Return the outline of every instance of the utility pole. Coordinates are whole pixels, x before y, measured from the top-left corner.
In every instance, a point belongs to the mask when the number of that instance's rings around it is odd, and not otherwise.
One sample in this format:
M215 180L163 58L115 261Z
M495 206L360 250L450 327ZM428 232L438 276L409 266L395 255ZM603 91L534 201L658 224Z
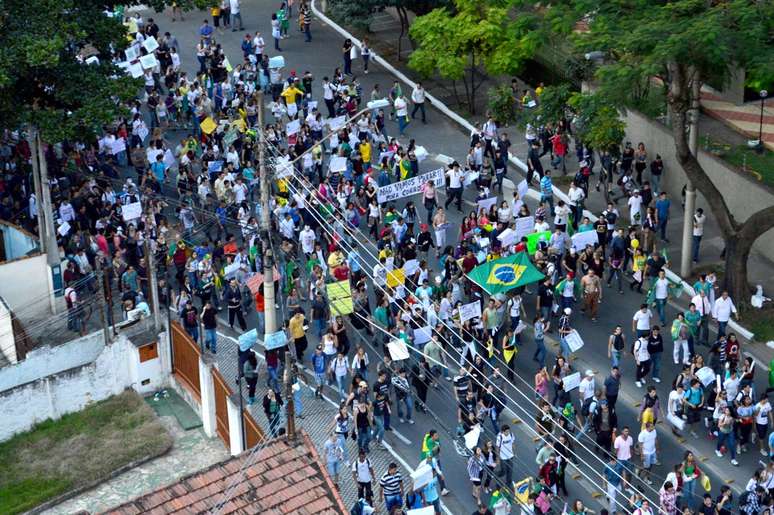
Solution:
M43 222L45 229L41 235L41 243L45 237L45 245L41 245L45 249L52 282L54 286L50 296L50 306L53 314L58 313L55 298L55 291L58 284L53 279L58 276L61 289L64 289L61 267L61 262L54 224L54 218L47 169L47 164L39 132L33 127L32 131L32 144L31 153L33 163L37 161L39 179L40 195L38 199L38 213L43 215Z
M37 131L34 127L30 127L28 133L28 141L31 151L31 161L33 180L34 191L36 199L37 222L39 242L41 252L47 253L47 243L46 224L44 218L44 212L41 205L42 193L40 177L40 169L38 160L37 145Z
M145 236L144 247L146 258L147 273L149 286L149 291L154 320L154 329L157 333L160 329L161 325L158 287L157 280L154 251L151 247L150 242L150 235L151 225L154 220L152 208L148 205L148 212L146 216L145 229Z
M269 238L271 206L270 200L271 196L271 183L269 179L269 171L266 164L265 136L263 127L264 109L264 102L263 91L258 91L257 131L259 148L260 199L261 207L261 237L263 252L262 259L264 282L263 280L264 295L265 331L266 335L276 332L278 328L275 305L275 289L273 273L274 262L272 249Z
M285 354L285 363L284 378L286 402L285 401L287 417L287 436L290 440L294 440L296 436L294 405L293 384L293 374L292 370L293 364L293 360L292 351L289 349Z
M96 261L96 269L99 295L97 304L100 312L100 319L103 330L104 342L106 346L111 343L106 312L107 306L106 300L107 294L105 290L105 283L101 258L98 254Z
M693 220L696 204L696 192L695 187L689 179L686 186L686 191L684 211L684 219L681 250L681 257L680 276L687 277L691 274L692 264ZM698 159L699 108L700 83L694 79L691 85L691 92L692 99L691 108L689 114L690 119L689 134L689 149L692 155Z

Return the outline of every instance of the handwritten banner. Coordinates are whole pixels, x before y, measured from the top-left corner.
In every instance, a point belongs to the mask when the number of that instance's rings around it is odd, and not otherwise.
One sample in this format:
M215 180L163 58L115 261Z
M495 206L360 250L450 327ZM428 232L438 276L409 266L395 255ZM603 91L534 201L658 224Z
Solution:
M380 204L397 200L398 199L418 194L425 183L429 181L433 182L436 188L444 187L444 168L440 168L427 173L378 188L377 199Z
M481 316L481 303L477 301L462 305L460 309L460 321L464 323L466 321Z

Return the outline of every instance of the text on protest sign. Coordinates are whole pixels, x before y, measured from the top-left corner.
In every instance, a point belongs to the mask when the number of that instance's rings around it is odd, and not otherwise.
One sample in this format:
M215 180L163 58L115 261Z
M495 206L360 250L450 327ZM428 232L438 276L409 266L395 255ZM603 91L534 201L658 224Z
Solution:
M393 201L402 198L414 195L420 192L423 185L428 181L432 181L437 189L444 186L444 169L440 168L427 173L378 188L377 199L380 204Z
M482 316L481 307L481 303L477 301L468 304L464 304L460 309L460 317L461 323L471 319Z

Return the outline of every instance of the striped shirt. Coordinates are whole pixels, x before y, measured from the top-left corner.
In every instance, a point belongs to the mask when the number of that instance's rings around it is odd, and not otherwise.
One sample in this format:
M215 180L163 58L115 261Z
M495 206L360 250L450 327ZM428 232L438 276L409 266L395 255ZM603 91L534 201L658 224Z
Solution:
M401 491L400 487L403 481L402 474L397 470L394 474L390 474L389 471L384 473L379 482L380 485L384 492L384 496L389 496L400 495Z
M544 174L540 181L540 187L542 196L546 198L551 198L553 195L552 185L552 181L550 177Z

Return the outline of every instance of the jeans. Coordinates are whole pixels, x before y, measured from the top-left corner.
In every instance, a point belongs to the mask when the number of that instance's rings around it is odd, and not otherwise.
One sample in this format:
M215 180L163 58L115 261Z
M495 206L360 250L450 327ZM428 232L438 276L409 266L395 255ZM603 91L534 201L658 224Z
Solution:
M347 434L341 434L337 433L337 443L343 450L343 461L348 462L349 454L348 456L347 439Z
M198 325L194 326L187 326L186 324L185 328L186 332L190 335L194 342L198 343L199 339L199 330Z
M382 416L378 415L374 415L374 419L375 427L373 431L373 437L377 443L381 444L382 443L385 431L385 425Z
M700 323L698 329L698 343L701 345L708 346L709 334L709 316L705 315L701 317Z
M553 195L541 195L541 201L542 201L548 204L550 208L550 212L551 216L554 216L554 202Z
M281 51L279 44L279 38L274 38L274 46L275 50L280 51Z
M421 113L422 117L422 122L426 124L426 113L425 106L424 102L420 103L415 103L411 115L413 119L418 109Z
M216 329L211 329L205 328L204 331L206 345L211 349L213 353L216 352L217 344Z
M316 334L318 338L322 338L323 332L325 328L326 324L326 320L322 319L314 319L313 321L315 333Z
M312 40L310 29L310 24L304 24L304 31L305 41L307 42L311 42Z
M694 262L698 262L699 260L699 254L700 244L702 237L703 236L699 236L693 235L692 254L692 258Z
M347 386L346 381L346 376L336 376L337 389L338 389L341 400L346 398L346 390Z
M294 400L294 411L296 416L299 417L302 415L303 411L301 388L298 391L294 392L293 396Z
M344 74L346 75L350 75L352 74L351 70L352 60L349 55L349 52L347 52L344 57Z
M402 398L399 395L397 398L397 405L398 417L402 419L403 418L403 412L402 408L405 404L406 412L406 420L412 420L413 416L413 398L409 395Z
M621 358L623 354L622 350L611 349L611 367L618 367L620 363Z
M718 336L725 336L726 334L726 329L728 322L728 321L722 322L724 321L718 321Z
M512 459L501 459L501 465L500 476L505 476L505 485L511 485L512 483L513 468Z
M257 332L259 335L263 335L265 330L265 313L262 311L258 312L256 312L257 318L257 324L256 328Z
M370 450L369 447L369 443L371 439L370 428L366 428L362 430L358 430L357 435L357 441L358 449L364 450L367 454Z
M666 323L665 312L665 305L668 299L655 299L656 309L662 325L663 327Z
M648 374L650 370L651 366L651 360L645 360L640 362L637 366L636 371L636 381L643 381Z
M652 373L652 378L660 379L660 370L661 358L662 352L655 352L651 353Z
M666 240L666 231L668 219L662 219L664 220L659 220L658 225L658 229L661 241L662 240Z
M697 480L693 479L691 480L683 482L683 499L689 507L694 508L697 504L695 497L695 488Z
M407 115L402 115L404 116L398 116L397 119L399 127L399 135L403 135L405 129L409 122L408 123Z
M618 289L619 292L622 291L622 273L620 269L610 268L607 283L609 285L611 284L614 277L617 279Z
M721 431L718 431L718 436L716 448L717 451L721 451L721 448L724 444L730 454L732 459L736 459L736 445L734 436L734 432L733 430L728 433L725 433Z
M280 387L278 376L278 367L267 367L268 376L267 381L267 386L271 388L276 391L279 391Z
M533 360L536 361L540 364L541 368L545 366L545 362L547 351L543 338L535 338L536 350L533 356Z
M656 175L652 173L651 173L650 177L652 189L655 195L657 195L661 193L660 187L661 175Z
M243 24L242 20L241 13L235 13L237 14L232 13L231 15L231 19L232 31L236 31L237 30L236 23L237 19L239 22L239 26L238 30L243 30Z

